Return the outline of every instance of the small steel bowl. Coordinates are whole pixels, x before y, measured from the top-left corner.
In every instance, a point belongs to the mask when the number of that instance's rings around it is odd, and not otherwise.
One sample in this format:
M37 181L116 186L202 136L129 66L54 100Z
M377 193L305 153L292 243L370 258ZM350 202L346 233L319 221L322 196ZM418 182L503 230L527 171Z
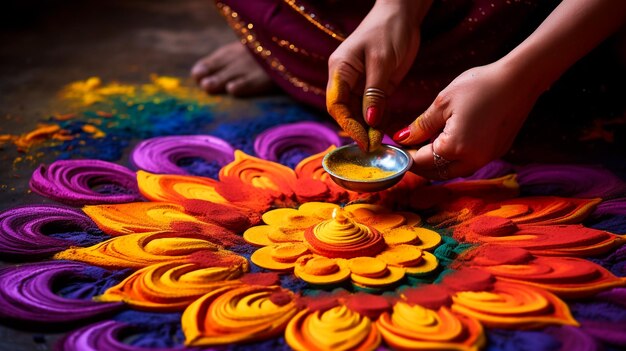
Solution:
M374 192L386 189L394 185L399 182L407 171L411 168L413 161L412 157L405 151L399 148L392 146L383 144L378 150L370 153L365 153L355 144L350 144L336 149L328 153L324 158L322 162L322 166L331 177L335 183L346 189L358 192ZM372 179L356 179L344 174L342 175L337 174L336 170L338 165L347 163L365 167L376 167L385 171L391 171L394 173L384 178Z

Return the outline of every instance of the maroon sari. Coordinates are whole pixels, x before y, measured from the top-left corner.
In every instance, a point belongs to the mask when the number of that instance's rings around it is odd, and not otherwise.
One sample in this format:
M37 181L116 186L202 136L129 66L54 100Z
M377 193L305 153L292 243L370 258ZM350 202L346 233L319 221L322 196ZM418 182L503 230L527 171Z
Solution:
M297 100L325 110L325 92L328 75L328 58L337 47L357 26L373 5L373 1L326 1L264 0L245 1L237 0L217 0L218 9L261 65L281 88ZM452 80L466 69L495 61L511 49L533 30L556 5L556 1L441 0L434 2L422 25L422 42L416 59L408 74L390 98L388 112L402 119L412 120L427 107L438 93Z

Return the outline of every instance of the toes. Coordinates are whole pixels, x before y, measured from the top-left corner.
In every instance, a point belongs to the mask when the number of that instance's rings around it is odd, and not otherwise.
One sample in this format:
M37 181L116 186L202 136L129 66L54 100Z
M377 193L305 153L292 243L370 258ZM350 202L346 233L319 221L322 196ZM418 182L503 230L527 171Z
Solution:
M192 78L198 83L200 84L203 79L212 74L222 69L230 63L234 57L239 57L240 54L246 50L240 42L233 42L219 48L209 55L197 61L192 68L190 73Z
M226 87L229 83L238 79L242 75L239 71L232 66L226 66L221 70L214 74L208 76L204 78L200 81L200 87L208 93L213 94L217 94L227 92Z
M244 97L257 95L271 91L274 87L274 85L268 76L264 74L255 74L243 76L228 82L225 87L227 93L239 97Z

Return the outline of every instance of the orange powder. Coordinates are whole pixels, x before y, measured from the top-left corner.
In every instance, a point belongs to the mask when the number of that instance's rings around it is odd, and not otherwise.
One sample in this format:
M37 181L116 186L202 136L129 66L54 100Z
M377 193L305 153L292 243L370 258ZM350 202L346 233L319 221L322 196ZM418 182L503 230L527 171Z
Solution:
M347 163L340 163L333 166L333 172L339 176L344 178L358 180L373 180L382 179L390 176L394 174L394 171L386 171L380 168L369 166L363 166L355 164Z

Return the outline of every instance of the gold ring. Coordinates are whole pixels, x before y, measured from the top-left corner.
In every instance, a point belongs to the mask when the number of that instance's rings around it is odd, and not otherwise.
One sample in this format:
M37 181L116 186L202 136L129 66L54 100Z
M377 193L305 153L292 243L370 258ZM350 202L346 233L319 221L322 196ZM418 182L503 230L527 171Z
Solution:
M433 156L434 164L437 170L439 177L444 180L447 180L449 176L448 167L451 162L436 153L433 145L433 150L432 152Z
M364 96L367 97L375 97L383 99L387 98L386 97L386 95L384 91L378 88L372 88L366 88Z

